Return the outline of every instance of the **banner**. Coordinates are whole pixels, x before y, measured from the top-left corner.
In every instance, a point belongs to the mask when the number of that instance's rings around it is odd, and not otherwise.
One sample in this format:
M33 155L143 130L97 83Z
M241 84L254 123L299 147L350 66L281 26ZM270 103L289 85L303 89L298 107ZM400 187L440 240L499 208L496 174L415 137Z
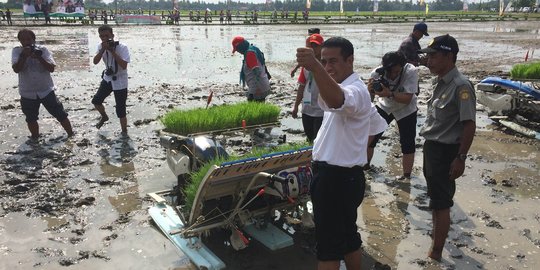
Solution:
M306 0L306 9L310 9L311 7L311 0Z
M29 16L38 17L42 16L59 17L82 17L85 15L84 6L83 0L23 0L23 11L25 16Z
M427 16L429 12L429 4L428 3L424 4L426 5L425 10L425 15Z
M340 13L344 13L343 5L343 1L345 0L341 0L340 3Z
M375 0L373 2L373 12L376 13L378 12L378 2L379 1Z

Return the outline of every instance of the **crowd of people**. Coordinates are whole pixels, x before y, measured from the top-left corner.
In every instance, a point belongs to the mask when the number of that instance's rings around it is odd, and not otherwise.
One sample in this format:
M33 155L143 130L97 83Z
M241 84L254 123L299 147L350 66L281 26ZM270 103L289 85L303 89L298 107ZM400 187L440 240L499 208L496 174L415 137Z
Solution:
M423 170L427 185L433 222L432 244L426 256L440 262L450 225L450 213L456 188L455 180L463 174L468 151L474 138L476 103L473 85L455 66L459 49L457 41L450 35L436 36L424 50L418 43L422 37L429 36L425 22L415 24L411 34L405 39L397 50L386 53L382 58L380 66L373 70L372 75L366 85L353 70L354 56L354 45L344 37L335 37L325 40L318 29L309 29L305 47L298 48L296 56L298 64L291 72L291 78L301 68L291 117L296 118L301 103L302 122L307 140L313 143L312 164L313 176L310 191L314 214L318 269L339 269L341 260L345 261L347 269L361 269L361 248L362 241L356 224L357 210L363 199L366 185L364 171L370 169L370 162L376 146L388 124L396 120L402 152L402 175L397 177L396 181L409 181L411 177L414 160L417 117L417 96L420 92L418 69L420 65L426 66L438 78L428 102L426 121L419 134L425 138L423 149ZM238 51L244 55L241 71L241 83L248 82L247 100L263 102L270 91L264 57L258 48L240 36L232 40L233 52Z
M363 82L353 68L355 57L353 43L342 36L325 39L318 28L309 29L305 44L296 50L297 67L291 72L291 77L300 68L292 116L297 119L300 105L302 122L307 140L313 143L312 160L313 177L310 188L314 217L317 254L320 269L338 269L343 259L348 269L360 269L362 240L356 224L358 208L363 200L366 183L364 171L368 170L375 148L388 124L396 120L401 148L403 173L398 177L398 181L410 181L414 159L417 118L418 67L424 65L437 77L427 105L426 120L418 135L425 137L423 148L423 171L427 185L433 222L432 243L427 256L440 261L450 225L450 210L456 189L455 180L463 175L468 152L475 134L475 96L472 84L456 67L459 46L455 38L447 34L433 38L427 47L422 49L418 41L428 34L426 23L420 22L415 25L412 32L396 50L384 54L379 67L375 68L369 81ZM12 68L19 77L19 89L21 107L33 141L39 138L38 117L41 104L58 120L70 138L74 134L67 113L54 92L55 88L51 75L55 68L53 56L45 46L36 44L36 36L31 30L23 29L18 34L20 45L12 50ZM127 45L114 40L113 29L106 24L97 29L101 41L93 58L94 65L102 62L105 66L98 89L91 102L100 115L96 128L100 128L110 119L102 103L113 92L122 134L127 135L127 120L126 105L128 94L128 67L130 56ZM240 70L240 85L246 89L246 100L254 102L265 102L271 91L270 78L264 54L260 49L242 36L232 38L232 52L244 55Z

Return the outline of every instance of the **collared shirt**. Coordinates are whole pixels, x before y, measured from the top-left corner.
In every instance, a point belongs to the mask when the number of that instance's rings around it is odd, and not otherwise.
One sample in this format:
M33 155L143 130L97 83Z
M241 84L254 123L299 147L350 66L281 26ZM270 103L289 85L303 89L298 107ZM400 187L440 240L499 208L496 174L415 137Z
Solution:
M38 60L30 56L26 60L22 69L18 74L19 84L19 93L21 97L32 99L42 99L55 89L55 86L52 79L51 74ZM42 51L42 58L47 62L56 65L52 55L46 47L37 44L35 48ZM12 64L14 65L19 61L21 52L23 51L23 47L14 47L12 51Z
M302 67L298 80L298 84L305 85L304 89L302 105L302 113L314 117L323 117L324 111L320 107L318 103L319 89L315 81L311 72L307 70Z
M434 90L432 96L428 102L428 108L426 121L419 134L427 140L430 140L448 144L458 144L460 141L460 137L463 131L463 126L462 122L469 120L475 121L476 109L476 99L474 90L469 80L457 70L457 66L445 75L438 81Z
M367 145L370 126L370 118L372 110L372 105L369 93L366 86L359 78L358 73L353 73L340 84L344 97L344 102L340 108L330 108L320 96L318 101L321 108L325 111L321 127L314 142L313 153L313 160L327 162L328 164L346 167L361 166L367 163Z
M112 88L114 90L122 90L128 88L128 76L127 69L128 68L124 69L117 64L116 61L110 52L106 50L102 56L103 63L105 64L105 68L110 67L115 74L109 75L104 74L102 79L107 82L111 82ZM115 51L120 57L122 59L128 63L130 62L130 55L128 47L124 43L120 43L115 47ZM101 42L97 47L96 55L101 49ZM117 80L113 80L113 76L115 76Z
M397 121L417 111L417 97L415 94L418 89L418 73L417 69L414 65L407 63L403 68L401 73L395 80L391 80L384 76L388 81L390 90L395 93L407 93L412 94L411 101L407 104L397 102L391 97L377 97L379 107L388 114L392 114Z
M421 49L421 47L417 39L415 39L412 33L407 37L407 38L403 40L398 50L399 51L403 53L408 62L416 66L418 66L420 59L418 54L417 51Z

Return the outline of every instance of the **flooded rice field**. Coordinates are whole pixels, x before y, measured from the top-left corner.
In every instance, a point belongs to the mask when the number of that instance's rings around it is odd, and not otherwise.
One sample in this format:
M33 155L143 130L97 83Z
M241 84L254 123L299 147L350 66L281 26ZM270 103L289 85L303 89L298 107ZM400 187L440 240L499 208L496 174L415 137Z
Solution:
M39 41L53 52L58 67L52 76L77 135L68 140L57 122L43 108L39 119L42 136L38 143L31 143L20 107L16 75L11 68L11 49L19 44L16 38L18 27L1 30L0 61L0 170L0 269L194 269L189 262L150 221L146 209L152 204L145 193L172 188L177 181L167 167L164 150L159 144L158 131L163 127L157 118L172 108L189 108L205 106L208 94L214 90L214 105L244 100L243 90L238 84L241 55L232 55L230 42L235 35L243 35L265 53L269 70L273 77L273 92L267 100L282 107L282 124L278 129L291 141L300 141L301 120L291 118L296 83L288 74L295 65L295 49L303 44L308 26L124 26L114 27L115 37L130 47L128 110L129 137L121 136L118 122L114 118L98 131L94 126L99 116L90 101L98 86L103 66L91 64L99 40L96 27L33 27ZM422 170L421 138L417 138L417 152L412 180L407 182L393 180L400 172L400 151L397 131L393 124L376 150L373 163L374 169L368 172L366 197L359 210L358 224L364 243L364 269L534 269L540 262L540 142L510 133L493 123L479 105L477 135L472 146L464 177L457 180L456 205L451 209L452 225L441 264L425 259L430 243L431 218ZM513 64L522 62L527 50L539 49L540 35L538 22L491 22L487 23L429 23L429 33L433 36L449 33L459 41L458 68L476 82L488 75L506 74ZM314 269L313 239L310 232L295 233L295 246L274 253L255 243L246 250L236 252L226 245L219 231L210 237L209 244L231 269ZM325 37L341 35L351 40L355 46L355 69L365 79L386 51L395 50L412 29L412 24L317 25ZM423 124L432 77L426 68L422 68L418 129ZM107 112L113 113L113 98L106 101ZM430 39L424 38L419 42L424 48Z

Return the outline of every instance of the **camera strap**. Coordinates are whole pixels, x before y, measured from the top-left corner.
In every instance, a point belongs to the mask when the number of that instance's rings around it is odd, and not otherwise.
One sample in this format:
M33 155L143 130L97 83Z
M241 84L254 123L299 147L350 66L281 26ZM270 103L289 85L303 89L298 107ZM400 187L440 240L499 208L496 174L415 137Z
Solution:
M109 58L109 51L106 51L105 54L105 60L106 68L109 69L110 67L113 72L112 74L116 74L118 70L118 65L114 58L111 54ZM113 67L113 63L114 65L114 70ZM109 60L110 58L110 62ZM116 48L115 49L116 51Z
M405 69L406 65L404 65L401 70L397 84L396 84L392 86L392 90L390 91L394 92L394 91L399 89L399 86L401 83ZM397 89L394 87L398 87Z

